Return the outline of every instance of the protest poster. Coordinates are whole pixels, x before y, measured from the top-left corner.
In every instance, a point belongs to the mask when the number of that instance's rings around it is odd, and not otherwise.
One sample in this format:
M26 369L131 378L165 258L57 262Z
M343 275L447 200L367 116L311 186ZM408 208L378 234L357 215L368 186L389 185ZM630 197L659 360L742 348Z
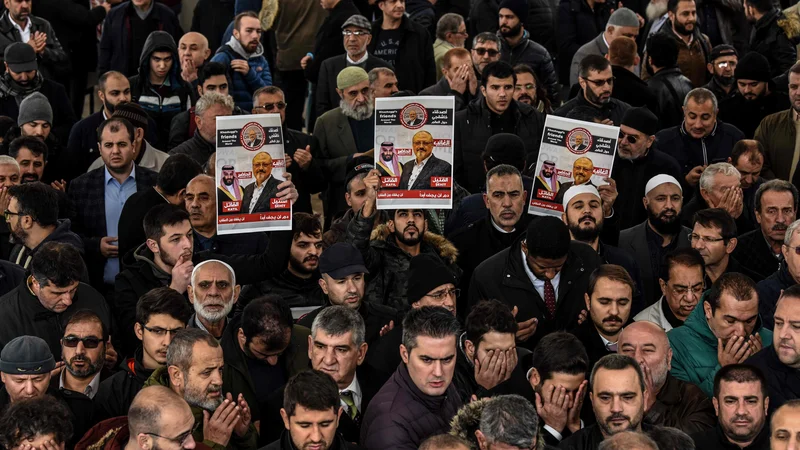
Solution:
M563 211L562 198L567 189L574 185L590 184L596 187L608 184L604 179L610 177L619 137L619 127L547 115L535 172L535 176L528 209L529 214L560 216Z
M279 114L216 117L217 132L215 177L217 189L217 231L219 235L252 232L287 230L292 229L290 201L276 198L278 185L284 181L285 164L281 120Z
M453 172L454 97L424 97L380 98L376 100L375 115L375 149L374 156L375 166L381 173L377 202L377 209L415 208L422 209L452 208Z

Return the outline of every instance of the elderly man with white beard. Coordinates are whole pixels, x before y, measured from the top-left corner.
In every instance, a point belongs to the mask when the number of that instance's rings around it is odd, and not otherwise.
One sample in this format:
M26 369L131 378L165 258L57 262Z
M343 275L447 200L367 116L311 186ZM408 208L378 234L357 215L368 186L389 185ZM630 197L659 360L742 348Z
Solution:
M646 386L644 423L676 428L688 434L708 429L714 426L716 421L712 402L697 386L674 378L670 373L672 353L666 333L656 324L646 321L638 321L625 327L618 338L618 353L624 354L638 361L643 371Z
M194 267L191 277L191 282L187 288L188 297L194 308L195 313L189 320L188 327L202 329L218 339L222 337L227 322L227 316L231 312L239 297L241 286L237 285L234 270L226 263L219 260L212 259L203 262Z
M324 228L328 230L331 218L339 212L348 208L345 199L345 188L346 168L349 160L367 154L371 157L374 150L373 97L367 72L356 66L344 68L337 76L337 92L341 99L338 107L327 112L318 118L313 133L315 140L312 150L313 157L318 160L326 180L329 180L326 193L322 198L326 223Z

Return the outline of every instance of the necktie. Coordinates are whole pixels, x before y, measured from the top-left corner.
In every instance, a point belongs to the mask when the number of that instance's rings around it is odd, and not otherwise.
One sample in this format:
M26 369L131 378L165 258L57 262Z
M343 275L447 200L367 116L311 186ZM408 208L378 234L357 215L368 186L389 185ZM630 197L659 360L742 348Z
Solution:
M556 298L554 288L549 280L544 280L544 299L545 305L549 312L549 316L551 319L554 318L556 307Z
M613 353L616 353L618 349L618 344L615 342L609 342L606 346L607 350Z
M356 406L354 401L352 392L348 390L340 392L340 397L347 406L348 411L348 415L356 422L358 415L358 410Z

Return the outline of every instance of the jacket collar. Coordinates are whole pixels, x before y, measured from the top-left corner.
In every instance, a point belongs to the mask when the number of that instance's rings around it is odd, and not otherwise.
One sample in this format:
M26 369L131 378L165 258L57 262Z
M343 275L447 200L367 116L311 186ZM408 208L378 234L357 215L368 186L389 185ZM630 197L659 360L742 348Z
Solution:
M710 137L714 137L716 133L719 128L720 120L719 122L719 118L715 123L714 127L709 135L701 139L697 139L691 136L685 129L685 120L681 121L680 130L681 135L690 139L697 140L704 140Z
M453 387L452 380L444 395L436 396L431 396L422 392L416 385L411 378L405 363L400 363L394 377L401 388L408 392L420 403L426 407L429 411L434 412L438 411L443 406L449 395L456 395Z
M773 8L773 10L765 14L753 25L756 30L765 28L769 26L773 22L777 20L780 13L780 10Z

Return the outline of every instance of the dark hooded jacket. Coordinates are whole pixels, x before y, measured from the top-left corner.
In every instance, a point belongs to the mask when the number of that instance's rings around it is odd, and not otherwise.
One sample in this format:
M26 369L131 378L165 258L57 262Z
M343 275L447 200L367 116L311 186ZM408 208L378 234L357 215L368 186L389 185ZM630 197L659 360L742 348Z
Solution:
M745 137L741 131L732 125L717 120L715 127L708 136L700 139L695 138L685 131L684 124L660 130L656 135L659 147L668 150L669 154L677 160L681 168L681 177L677 179L681 181L694 167L719 162L725 162L731 154L734 144ZM684 186L685 193L688 187Z
M157 148L166 148L169 138L169 132L172 118L191 107L192 90L190 85L181 79L179 60L176 42L169 33L162 31L156 31L149 35L145 43L140 59L138 74L130 78L131 92L132 101L138 103L152 118L156 124L158 141L151 144ZM169 51L172 55L173 60L171 68L163 85L157 86L150 83L150 59L152 54L157 51Z
M774 346L770 346L763 348L758 352L746 360L745 363L760 368L765 377L769 398L769 414L770 416L781 406L787 402L793 400L800 398L800 370L788 366L780 361L777 354Z
M788 18L777 8L763 15L753 26L750 37L750 51L757 52L765 56L769 62L772 78L784 73L797 62L797 52L796 47L797 41L800 36L800 27L795 16Z
M774 325L774 316L778 300L782 292L786 289L797 284L790 272L787 263L784 261L779 264L779 269L756 285L759 301L759 313L766 328L773 329ZM760 229L755 231L760 233Z
M127 415L130 406L135 396L143 387L145 382L152 374L154 370L145 368L142 361L143 357L143 350L140 346L135 352L133 357L129 358L123 365L123 370L118 371L108 378L102 381L93 400L94 406L94 420L98 422L110 418Z
M84 252L83 241L78 235L70 230L70 219L58 220L56 229L41 242L38 246L33 249L29 249L22 244L18 244L13 247L9 260L14 263L19 265L27 269L31 260L43 244L50 242L56 242L69 244L75 247L82 255Z
M653 111L659 119L660 128L662 129L679 125L683 120L683 99L693 88L692 82L685 76L681 73L680 69L677 67L667 68L661 70L647 80L647 84L653 95L657 96L657 102L659 109Z
M536 74L547 92L548 97L553 101L557 100L559 87L558 80L551 56L545 47L531 39L528 30L524 30L522 39L512 48L503 36L498 31L498 36L500 40L501 59L514 66L521 64L529 66Z

